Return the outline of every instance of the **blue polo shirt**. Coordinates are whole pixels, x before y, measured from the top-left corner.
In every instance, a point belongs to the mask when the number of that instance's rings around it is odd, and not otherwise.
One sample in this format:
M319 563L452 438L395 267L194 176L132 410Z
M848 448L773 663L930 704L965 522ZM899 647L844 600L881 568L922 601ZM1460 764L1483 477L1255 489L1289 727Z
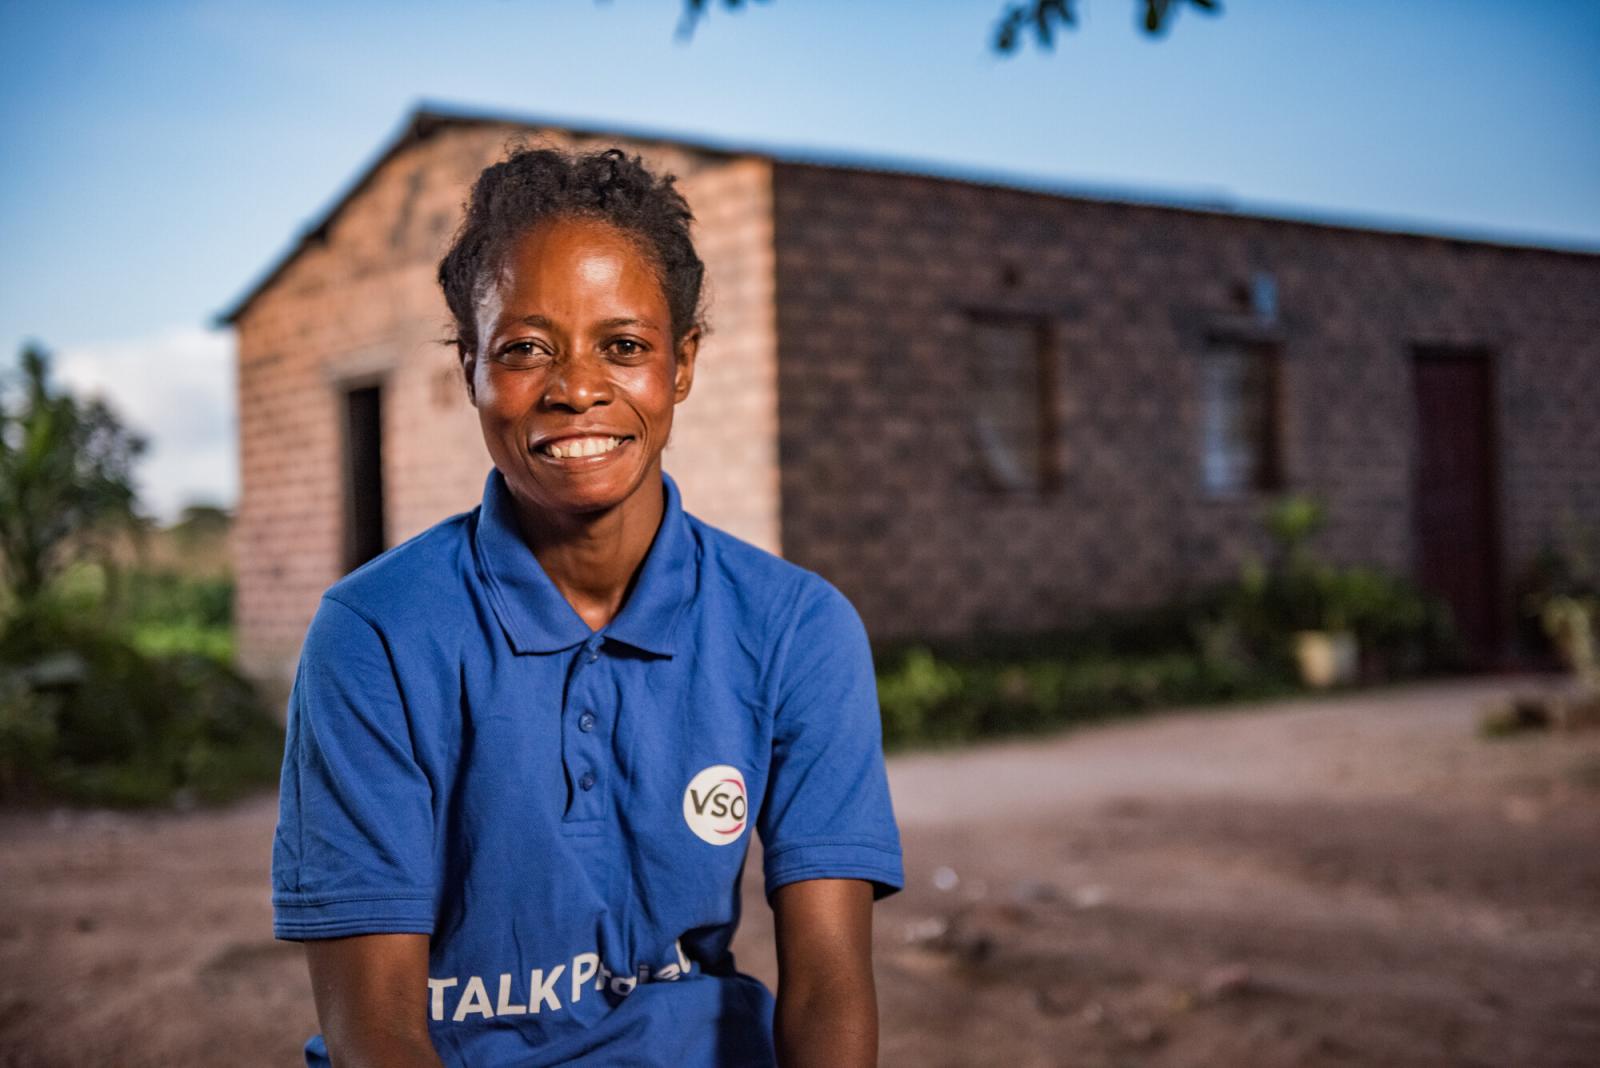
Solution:
M752 827L759 833L767 894L788 883L822 876L871 880L879 897L903 885L899 844L884 772L874 674L865 630L851 604L827 581L685 514L675 482L664 474L665 514L623 609L602 629L593 632L552 583L520 536L504 479L492 471L480 507L441 523L351 573L326 592L307 634L292 693L272 867L274 935L291 941L394 931L431 935L427 1013L431 1037L445 1064L495 1068L565 1064L770 1065L772 996L757 980L737 972L728 946L740 917L740 881ZM319 1035L305 1047L309 1066L329 1063Z

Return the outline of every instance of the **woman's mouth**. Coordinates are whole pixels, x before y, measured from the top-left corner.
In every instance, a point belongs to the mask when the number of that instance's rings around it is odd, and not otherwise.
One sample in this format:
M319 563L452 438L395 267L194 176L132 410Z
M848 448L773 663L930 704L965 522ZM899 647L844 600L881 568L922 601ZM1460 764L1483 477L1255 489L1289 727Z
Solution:
M628 437L606 436L585 436L565 438L544 443L534 450L545 457L564 460L589 458L603 456L614 452L621 446L632 439Z

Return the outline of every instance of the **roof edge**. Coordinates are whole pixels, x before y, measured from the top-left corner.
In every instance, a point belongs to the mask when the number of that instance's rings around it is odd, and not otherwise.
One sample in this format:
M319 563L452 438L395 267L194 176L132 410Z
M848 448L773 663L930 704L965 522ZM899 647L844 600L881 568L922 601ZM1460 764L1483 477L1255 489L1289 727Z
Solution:
M676 147L715 156L765 159L780 165L872 173L944 181L1103 204L1129 206L1452 243L1582 257L1600 257L1600 245L1564 245L1488 233L1452 232L1379 217L1235 201L1223 192L1200 196L1126 186L1097 186L956 165L846 153L733 143L623 125L587 126L536 115L480 110L423 100L411 110L394 136L361 168L347 186L229 309L213 317L217 327L232 326L308 247L325 242L332 225L388 161L447 127L496 125L555 130L582 137L614 137L640 143Z
M489 112L421 100L408 114L396 132L361 168L329 206L320 211L293 242L233 304L212 318L216 327L232 326L309 246L325 243L330 229L351 203L368 187L379 170L401 152L432 137L442 129L459 126L504 126L555 130L582 137L616 137L652 145L668 145L718 156L764 156L760 151L661 133L618 126L588 127L532 115Z
M885 158L767 154L776 164L787 167L843 171L944 182L1103 205L1176 212L1409 239L1586 258L1600 257L1600 242L1575 237L1565 244L1560 239L1474 229L1429 228L1425 220L1410 220L1261 201L1237 199L1222 190L1208 196L1132 186L1102 185L970 167Z

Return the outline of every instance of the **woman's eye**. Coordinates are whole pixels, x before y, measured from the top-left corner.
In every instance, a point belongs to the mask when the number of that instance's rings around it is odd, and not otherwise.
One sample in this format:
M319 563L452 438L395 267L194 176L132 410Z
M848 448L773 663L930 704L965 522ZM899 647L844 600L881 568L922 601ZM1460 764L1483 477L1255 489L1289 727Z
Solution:
M511 344L505 347L501 352L502 359L507 362L521 364L535 362L545 355L533 342L525 341Z
M626 338L620 338L612 341L610 348L615 354L623 356L634 356L645 352L644 346L635 340Z

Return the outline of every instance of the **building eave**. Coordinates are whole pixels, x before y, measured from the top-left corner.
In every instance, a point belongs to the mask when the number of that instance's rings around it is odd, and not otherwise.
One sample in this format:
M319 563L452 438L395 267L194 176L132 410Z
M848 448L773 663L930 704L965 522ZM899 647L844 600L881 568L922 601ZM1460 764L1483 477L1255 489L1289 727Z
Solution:
M533 116L479 111L423 102L411 111L399 130L357 174L342 193L311 223L279 258L227 310L215 315L214 324L220 327L232 326L284 273L309 248L325 245L333 226L352 202L368 188L380 170L395 157L447 128L469 126L505 126L531 130L553 130L579 137L619 137L638 143L689 149L703 154L726 157L762 155L757 152L653 132L629 130L621 127L589 128Z
M621 126L589 127L538 116L482 111L423 102L412 110L399 131L356 176L350 184L231 307L214 318L217 326L232 326L308 248L325 245L336 221L391 159L449 126L494 126L557 131L579 137L614 137L640 144L685 149L710 156L763 159L781 166L873 173L964 184L1103 205L1114 205L1400 237L1417 240L1589 258L1600 257L1600 247L1557 244L1487 233L1454 232L1380 218L1307 210L1232 204L1226 195L1196 196L1167 191L1068 183L1009 173L901 159L768 146L741 145Z

